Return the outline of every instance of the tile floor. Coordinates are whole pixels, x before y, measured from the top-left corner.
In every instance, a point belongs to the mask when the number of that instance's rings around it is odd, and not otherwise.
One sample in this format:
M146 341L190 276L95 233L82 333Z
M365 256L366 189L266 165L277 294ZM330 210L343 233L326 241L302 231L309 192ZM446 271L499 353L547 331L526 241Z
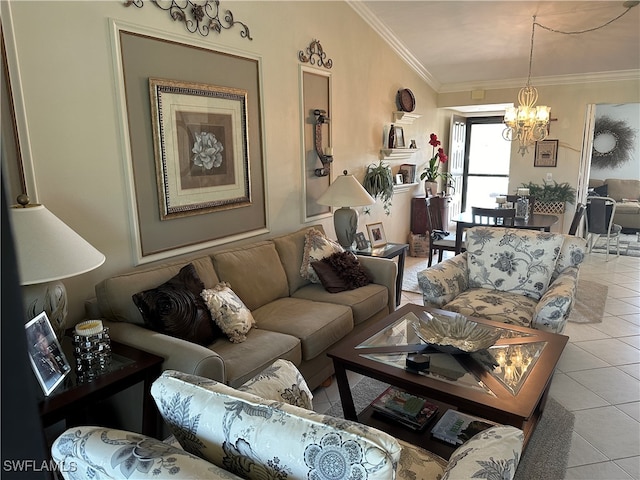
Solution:
M570 337L551 385L551 395L576 416L566 479L601 480L640 480L640 258L611 256L607 263L604 254L591 253L581 268L579 277L609 285L602 324L568 324L564 333ZM326 412L339 398L335 381L329 387L317 389L314 393L314 408L320 412ZM403 291L402 304L411 302L422 304L421 295ZM426 260L408 257L406 265Z

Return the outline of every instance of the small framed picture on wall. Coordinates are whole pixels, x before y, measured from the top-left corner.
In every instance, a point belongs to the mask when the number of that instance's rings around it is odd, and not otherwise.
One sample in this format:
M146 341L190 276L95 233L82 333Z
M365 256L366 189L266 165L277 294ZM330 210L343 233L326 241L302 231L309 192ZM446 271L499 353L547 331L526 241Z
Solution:
M534 162L534 167L556 167L557 165L558 140L544 140L536 142Z

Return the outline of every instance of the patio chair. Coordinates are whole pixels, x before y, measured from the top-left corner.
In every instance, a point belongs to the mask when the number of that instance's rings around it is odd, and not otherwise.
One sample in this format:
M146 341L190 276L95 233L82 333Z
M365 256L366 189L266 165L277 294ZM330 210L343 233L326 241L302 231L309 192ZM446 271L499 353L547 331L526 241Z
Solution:
M605 250L606 252L606 261L608 261L611 240L615 241L616 251L617 256L620 256L619 244L619 240L622 227L613 222L617 204L616 200L610 197L589 197L588 202L586 221L587 231L588 253L591 253L594 245L601 237L606 238Z

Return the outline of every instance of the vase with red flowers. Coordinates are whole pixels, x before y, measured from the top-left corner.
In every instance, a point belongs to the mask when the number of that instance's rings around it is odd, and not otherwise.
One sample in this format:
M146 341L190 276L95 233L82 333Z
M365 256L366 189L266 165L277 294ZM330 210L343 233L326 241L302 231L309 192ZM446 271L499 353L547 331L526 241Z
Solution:
M420 176L420 179L425 181L425 190L428 196L430 194L429 190L432 190L431 194L436 194L437 184L438 178L442 178L445 182L452 176L447 172L440 171L440 165L446 163L448 157L441 146L441 143L436 134L432 133L430 135L429 143L432 147L432 152L433 154Z

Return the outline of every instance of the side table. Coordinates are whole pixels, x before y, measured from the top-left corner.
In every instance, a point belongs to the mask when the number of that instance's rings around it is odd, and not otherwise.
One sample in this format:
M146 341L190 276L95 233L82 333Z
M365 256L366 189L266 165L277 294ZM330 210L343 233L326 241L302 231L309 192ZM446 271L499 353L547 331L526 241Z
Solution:
M385 245L380 247L363 250L355 250L355 254L359 255L383 258L390 259L398 257L398 273L396 281L396 306L400 306L403 280L403 274L406 255L409 245L405 244L388 243Z
M66 420L69 428L74 415L82 409L143 381L142 433L154 437L158 434L159 415L150 392L151 384L161 373L163 358L111 340L111 345L113 357L109 370L90 381L78 382L74 367L63 383L56 388L50 395L40 400L39 405L39 410L43 427L49 426L61 420ZM74 360L70 337L65 337L62 342L63 351L70 364L74 366Z

